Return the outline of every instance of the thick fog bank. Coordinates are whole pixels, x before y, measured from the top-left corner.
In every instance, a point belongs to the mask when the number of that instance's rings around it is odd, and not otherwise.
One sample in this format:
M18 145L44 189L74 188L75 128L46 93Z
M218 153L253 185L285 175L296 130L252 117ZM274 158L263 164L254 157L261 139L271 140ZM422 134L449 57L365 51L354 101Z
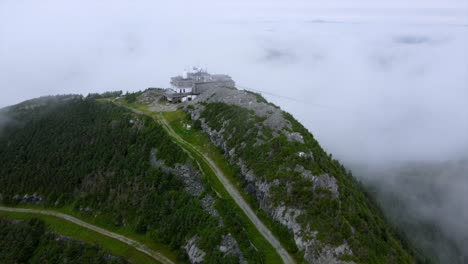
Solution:
M171 76L178 74L186 67L195 64L206 67L212 72L230 74L240 86L263 91L266 97L294 115L314 134L326 149L342 160L357 162L365 161L373 163L410 160L437 160L457 157L460 152L468 148L468 48L468 27L461 26L336 23L321 21L218 23L200 21L190 24L156 22L146 17L118 20L117 24L99 23L89 32L83 29L91 29L91 21L81 25L73 23L66 28L46 20L28 28L23 25L1 42L5 49L2 54L0 86L7 96L0 99L0 105L46 94L96 92L110 90L139 90L150 86L167 87ZM41 36L28 32L36 29L41 31Z
M377 167L353 166L355 174L360 175L379 203L383 206L385 214L390 220L404 231L405 236L427 254L432 256L438 263L468 263L468 230L465 225L468 221L468 159L463 161L441 162L415 162L383 167Z

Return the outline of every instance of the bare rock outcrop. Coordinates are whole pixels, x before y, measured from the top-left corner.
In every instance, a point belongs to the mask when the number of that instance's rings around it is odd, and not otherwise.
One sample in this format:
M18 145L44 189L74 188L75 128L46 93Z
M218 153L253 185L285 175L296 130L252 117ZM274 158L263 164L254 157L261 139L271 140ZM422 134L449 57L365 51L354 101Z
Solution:
M314 183L314 189L320 188L324 189L329 190L334 198L338 198L339 196L339 192L338 185L336 179L328 174L324 174L320 175L317 176L312 174L311 170L306 170L303 166L297 165L296 166L294 170L294 171L300 173L301 177L310 181Z
M197 246L198 237L196 236L195 236L190 239L187 242L183 247L190 260L190 263L195 264L203 263L204 258L207 254Z
M44 197L35 193L33 194L27 194L21 195L17 194L13 196L13 200L19 203L30 204L38 205L39 204L43 203L44 199ZM1 200L0 198L0 202L3 198L0 193Z
M216 199L210 195L208 194L201 199L202 206L206 212L215 217L219 217L219 213L215 207L215 203Z
M154 88L150 88L145 91L137 98L137 102L141 104L155 104L159 103L163 96L164 90L162 89Z
M157 158L157 150L153 149L150 155L150 162L153 167L157 169L161 169L162 171L176 175L180 177L184 183L186 191L193 196L198 197L204 192L205 188L202 181L200 173L189 163L183 164L175 164L175 167L170 167L165 165L164 161Z
M229 235L225 235L219 247L219 249L225 256L232 255L238 257L239 261L240 264L245 264L249 263L245 260L243 255L235 238L230 235L232 234L227 234Z
M355 262L349 261L344 261L340 260L340 257L346 255L352 255L353 253L348 244L345 243L337 247L333 247L329 245L324 245L318 241L311 241L307 246L304 257L307 262L310 263L336 264L349 264Z
M201 94L193 102L189 103L198 107L200 102L213 103L223 103L231 105L236 105L254 111L256 115L265 119L264 124L268 127L276 131L286 129L291 130L291 125L289 121L284 118L282 110L270 104L263 102L259 102L257 96L250 92L227 88L219 88L217 89L211 89ZM192 118L196 118L196 112L194 117Z
M286 136L287 136L289 141L296 142L298 142L302 144L306 143L304 141L304 140L303 136L299 133L297 132L286 132Z

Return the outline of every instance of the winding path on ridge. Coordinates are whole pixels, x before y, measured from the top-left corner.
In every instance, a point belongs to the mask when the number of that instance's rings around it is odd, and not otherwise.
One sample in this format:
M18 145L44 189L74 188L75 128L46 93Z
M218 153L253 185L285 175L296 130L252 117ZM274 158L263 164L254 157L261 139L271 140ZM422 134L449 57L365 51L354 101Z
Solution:
M207 154L203 153L176 133L168 122L160 112L158 114L158 118L156 118L150 114L146 113L142 111L120 103L114 102L118 106L124 107L138 114L147 116L160 123L166 131L180 143L181 147L185 148L189 148L203 158L210 168L221 182L228 193L247 216L266 240L273 246L284 263L289 264L295 263L294 259L289 254L279 241L267 227L262 222L244 199L237 189L233 185L211 158L209 158Z
M256 227L259 231L265 238L275 249L282 259L284 263L290 264L291 263L296 263L279 241L265 225L261 221L242 196L215 163L212 159L209 158L206 154L199 151L199 150L183 139L175 132L167 121L160 112L160 119L165 127L166 127L168 132L187 147L189 147L200 155L208 164L211 169L215 174L229 194L248 217Z
M160 253L154 251L145 245L138 242L122 235L112 232L94 225L90 224L72 216L66 214L53 211L37 209L33 209L17 208L0 206L0 211L22 213L38 214L56 217L68 221L85 228L122 242L149 256L159 262L165 264L173 264L175 263Z

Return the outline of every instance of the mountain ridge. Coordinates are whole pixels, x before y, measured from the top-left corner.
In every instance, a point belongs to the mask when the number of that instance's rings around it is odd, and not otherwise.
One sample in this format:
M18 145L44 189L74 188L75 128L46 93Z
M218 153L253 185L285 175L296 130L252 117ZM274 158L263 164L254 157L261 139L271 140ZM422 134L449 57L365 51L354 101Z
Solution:
M414 261L411 250L402 244L383 218L378 208L370 199L360 185L346 169L323 150L310 132L291 116L256 93L231 89L218 89L207 92L195 100L181 106L187 117L184 122L191 124L190 128L205 134L222 153L235 172L237 187L256 209L263 219L270 219L275 227L274 232L286 238L281 242L288 244L288 251L301 256L308 263L329 263L410 263ZM125 144L141 144L148 157L152 148L147 145L150 141L155 147L160 143L138 133L142 131L152 131L163 138L163 134L154 132L155 127L146 119L122 113L126 120L122 123L118 118L102 125L108 132L118 134L129 129L128 138L120 145L129 151ZM198 243L206 244L202 236L181 237L180 243L189 243L178 249L187 252L194 249L200 259L189 258L190 262L207 261L216 256L224 258L215 247L200 249ZM147 101L148 91L136 93L136 99L133 104L136 108L151 109L151 105L162 104L158 95ZM100 104L108 107L109 103L85 97L75 97L72 101L87 104L91 109ZM87 200L77 201L72 188L65 194L79 211L86 209ZM86 195L93 182L115 176L110 175L103 178L94 176L77 182L78 186L87 182L86 188L81 190ZM15 180L8 179L12 168L5 168L6 176L0 177L0 182L10 181L9 188L17 189ZM101 149L101 153L109 157L100 165L104 170L115 157L108 154L109 150ZM146 174L144 167L151 166L149 157L140 160L142 170L133 176L139 178L138 173ZM252 261L255 254L244 251L249 247L238 240L243 255ZM120 224L130 224L128 216L121 216ZM3 201L13 199L13 194L3 194ZM9 145L8 140L0 137L0 144ZM11 135L13 128L8 126L6 134ZM10 156L8 151L0 151L0 155ZM176 165L178 157L166 165ZM148 220L144 220L144 231L148 228ZM46 197L52 204L58 200ZM101 206L111 202L99 201ZM163 159L174 159L170 154ZM164 148L163 153L175 147ZM98 109L89 117L100 113ZM132 177L129 173L126 178L131 181ZM61 127L65 132L71 128ZM108 181L100 184L107 187ZM99 208L90 208L94 213ZM174 207L174 213L181 209ZM96 121L91 118L89 125ZM123 188L118 183L115 188ZM50 131L58 128L51 126ZM81 158L88 159L96 155ZM11 148L11 152L19 151ZM63 116L64 120L70 117Z

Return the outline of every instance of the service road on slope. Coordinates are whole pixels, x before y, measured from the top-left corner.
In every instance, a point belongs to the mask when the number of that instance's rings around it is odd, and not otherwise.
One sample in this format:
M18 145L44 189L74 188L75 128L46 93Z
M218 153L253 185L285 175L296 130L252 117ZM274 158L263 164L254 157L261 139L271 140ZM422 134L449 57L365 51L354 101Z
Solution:
M126 108L137 114L148 116L157 122L159 122L168 133L184 148L189 148L203 158L215 175L221 182L228 193L262 235L274 248L284 263L289 264L295 263L293 258L281 244L277 238L272 233L262 222L237 190L222 171L215 163L214 161L191 144L178 135L164 117L161 112L159 112L157 118L150 114L145 112L123 104L114 101L115 104Z
M108 237L115 239L124 243L149 256L158 262L165 264L173 264L175 263L160 253L155 251L144 245L134 240L124 236L107 230L94 225L90 224L72 216L66 214L48 210L34 209L19 208L13 207L8 207L0 206L0 211L8 212L23 213L38 214L56 217L70 222L93 231L101 234Z
M160 119L166 128L168 132L187 147L189 147L200 155L208 164L211 169L222 183L226 190L229 194L257 228L260 232L270 244L274 247L277 252L281 257L284 263L290 264L291 263L296 263L279 241L272 233L262 222L237 190L229 180L219 168L212 159L209 158L206 154L201 152L196 148L182 138L175 132L167 121L160 112L159 114Z

